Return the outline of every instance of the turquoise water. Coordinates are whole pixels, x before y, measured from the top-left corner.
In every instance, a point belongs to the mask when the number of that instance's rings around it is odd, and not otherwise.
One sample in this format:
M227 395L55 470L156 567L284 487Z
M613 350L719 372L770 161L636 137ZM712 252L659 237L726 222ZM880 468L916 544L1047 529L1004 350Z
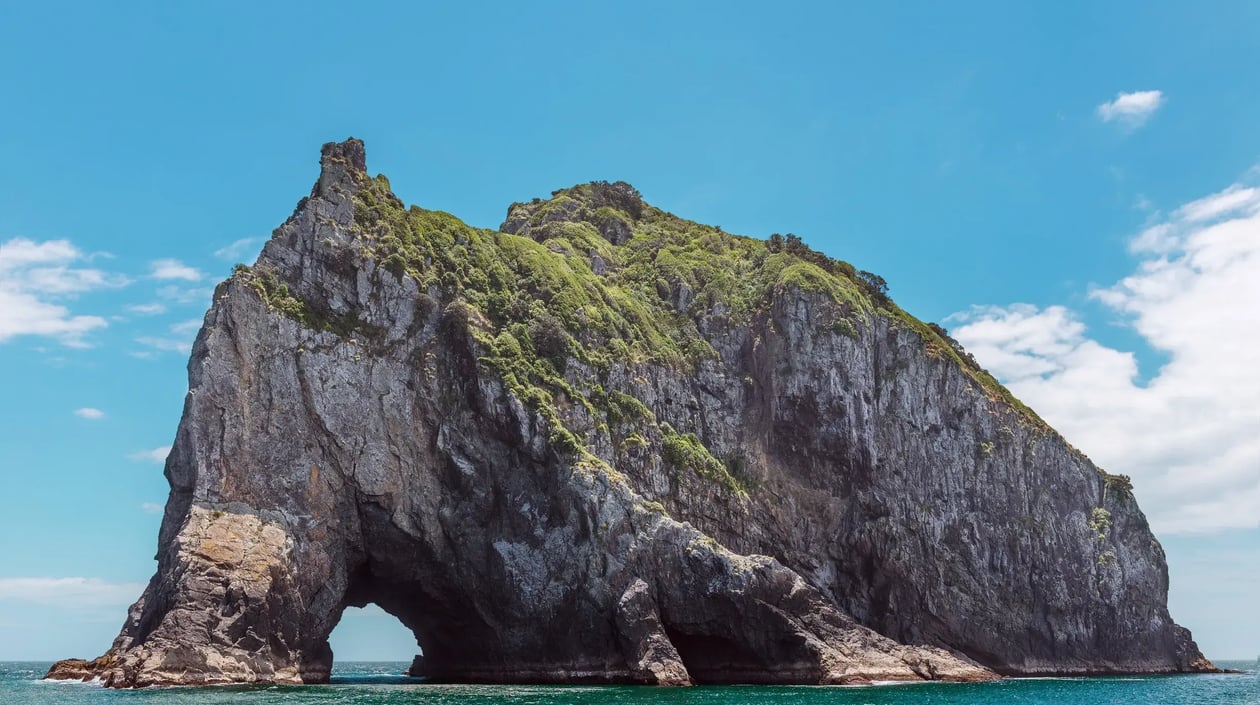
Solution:
M48 663L0 663L0 705L145 705L156 702L165 705L402 705L590 705L610 703L686 705L845 705L888 704L979 705L1002 703L1034 705L1260 705L1260 679L1253 663L1222 662L1218 664L1248 671L1241 675L1170 676L1137 678L1025 679L983 684L927 684L856 687L710 687L679 688L495 686L432 685L398 676L407 663L347 663L336 666L332 684L320 686L183 688L128 691L109 690L90 684L40 681Z

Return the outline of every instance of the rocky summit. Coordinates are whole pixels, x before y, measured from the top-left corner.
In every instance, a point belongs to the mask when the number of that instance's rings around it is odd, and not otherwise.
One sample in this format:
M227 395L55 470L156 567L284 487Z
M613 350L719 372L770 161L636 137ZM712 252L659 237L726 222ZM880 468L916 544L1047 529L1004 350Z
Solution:
M369 177L361 141L324 145L319 181L256 259L218 287L189 362L190 389L165 473L171 487L158 542L158 569L107 654L93 661L60 661L49 677L100 678L109 686L327 681L333 658L327 639L347 606L377 603L413 631L422 652L412 669L436 680L476 682L765 683L839 684L884 679L981 680L1002 675L1184 672L1214 669L1166 610L1166 561L1124 477L1102 472L999 384L940 327L916 320L889 299L882 279L816 252L793 236L754 240L676 217L648 204L627 183L589 183L511 207L498 232L471 227L450 214L403 205L384 176Z

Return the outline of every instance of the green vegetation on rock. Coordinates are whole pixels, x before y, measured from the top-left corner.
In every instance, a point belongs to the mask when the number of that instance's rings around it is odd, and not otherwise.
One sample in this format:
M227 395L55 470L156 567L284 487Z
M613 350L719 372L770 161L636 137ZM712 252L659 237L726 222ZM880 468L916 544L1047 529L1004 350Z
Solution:
M1102 507L1094 507L1091 511L1089 522L1090 529L1096 534L1099 539L1105 538L1107 530L1111 527L1111 513L1106 509Z
M379 327L367 324L354 315L340 315L318 310L302 299L294 295L286 284L280 281L273 271L263 268L252 268L238 263L234 269L233 277L246 283L271 309L297 321L307 328L331 333L342 338L357 336L369 341L381 339L384 333Z
M719 356L700 325L747 326L767 319L774 304L802 292L825 302L813 309L820 329L842 338L861 340L880 317L919 336L928 355L957 364L991 400L1011 406L1025 423L1044 428L1045 424L991 377L941 327L920 322L890 301L885 280L809 248L796 235L775 235L766 241L735 235L673 215L646 204L629 184L598 182L555 191L550 199L512 204L501 232L472 227L446 212L407 207L391 192L387 178L362 176L355 198L354 231L361 256L378 261L380 272L414 280L428 303L442 310L442 322L451 331L464 331L475 344L479 361L546 423L549 441L558 452L584 454L594 438L571 429L568 411L579 406L623 449L648 444L639 421L655 425L655 415L637 398L623 391L603 392L607 376L614 367L630 370L656 365L693 373ZM361 322L324 314L294 296L269 273L245 270L241 274L272 308L311 327L344 335L371 333ZM663 433L665 458L675 466L722 485L741 497L748 491L694 434Z
M719 483L737 495L746 496L748 491L730 472L723 462L711 454L694 433L681 434L667 424L662 424L661 428L663 439L663 454L666 461L680 470L691 472L703 478Z
M1131 478L1127 475L1119 474L1112 474L1099 469L1104 479L1104 498L1108 494L1112 494L1119 497L1131 497L1133 489Z

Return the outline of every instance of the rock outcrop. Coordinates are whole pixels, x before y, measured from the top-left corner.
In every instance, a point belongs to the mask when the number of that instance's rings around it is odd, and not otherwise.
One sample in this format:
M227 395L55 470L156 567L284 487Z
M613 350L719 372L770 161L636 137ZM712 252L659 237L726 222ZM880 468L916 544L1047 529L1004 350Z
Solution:
M361 141L324 145L320 180L256 260L218 287L189 363L190 389L166 472L171 489L158 542L158 569L105 657L59 663L49 677L99 677L110 686L325 681L333 661L327 638L347 606L376 603L412 629L424 654L414 665L432 679L487 682L842 683L879 679L979 680L996 674L1166 672L1212 669L1167 612L1165 560L1123 478L1102 473L997 384L939 329L923 325L888 301L878 278L816 253L792 237L763 243L686 221L647 205L627 184L590 183L512 207L499 232L473 229L447 214L402 206L383 177L368 177Z

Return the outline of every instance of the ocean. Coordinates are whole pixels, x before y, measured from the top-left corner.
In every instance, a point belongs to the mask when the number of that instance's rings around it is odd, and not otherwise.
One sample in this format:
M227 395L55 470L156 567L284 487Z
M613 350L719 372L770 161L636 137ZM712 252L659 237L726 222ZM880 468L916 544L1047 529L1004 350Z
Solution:
M1015 679L983 684L915 684L836 687L711 686L684 688L577 686L495 686L439 685L398 676L408 663L350 662L337 665L329 685L110 690L89 683L41 681L49 663L0 662L0 705L229 705L457 705L600 705L612 703L638 705L889 705L910 704L959 705L1013 704L1028 705L1260 705L1260 677L1253 662L1218 662L1219 666L1244 670L1245 674L1141 677Z

